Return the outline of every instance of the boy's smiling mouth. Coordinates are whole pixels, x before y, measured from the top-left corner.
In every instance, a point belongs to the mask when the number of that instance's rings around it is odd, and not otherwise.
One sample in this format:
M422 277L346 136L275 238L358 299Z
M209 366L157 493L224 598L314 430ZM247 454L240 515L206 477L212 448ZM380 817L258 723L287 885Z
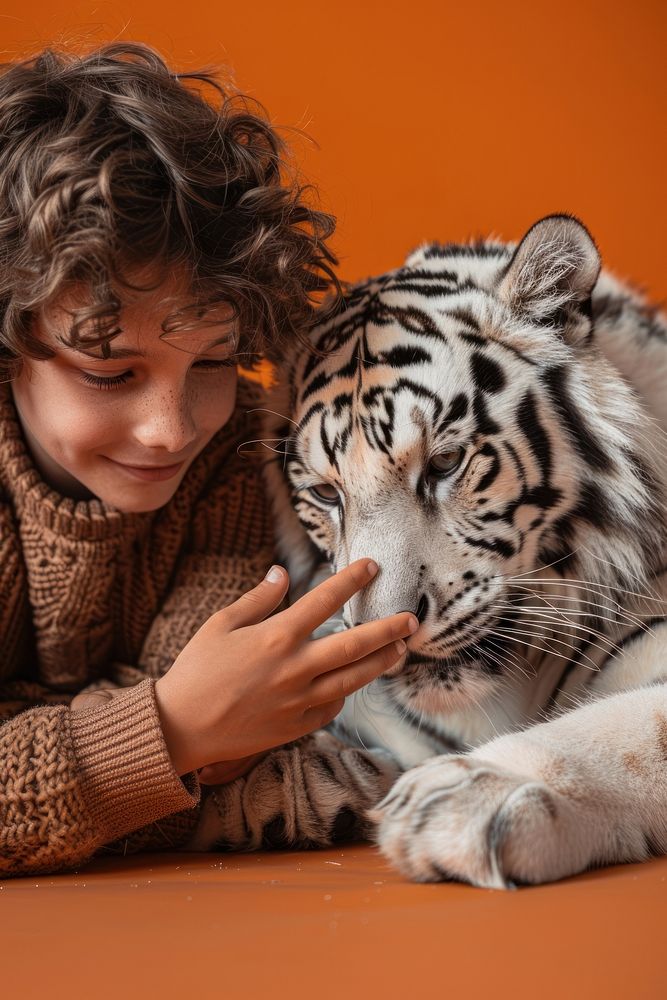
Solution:
M110 458L106 459L135 477L143 480L154 481L160 481L172 478L179 472L185 463L184 461L170 465L159 465L141 466L125 464L113 459Z

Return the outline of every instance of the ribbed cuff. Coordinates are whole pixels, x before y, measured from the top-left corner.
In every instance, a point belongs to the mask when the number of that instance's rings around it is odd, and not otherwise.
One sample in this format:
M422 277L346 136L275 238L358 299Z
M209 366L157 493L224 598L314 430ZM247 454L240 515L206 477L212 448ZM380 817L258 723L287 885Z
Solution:
M154 692L155 680L149 678L100 706L70 713L71 738L77 761L83 794L93 820L105 842L116 839L169 815L194 806L199 802L201 791L194 771L180 779L171 761L161 728Z

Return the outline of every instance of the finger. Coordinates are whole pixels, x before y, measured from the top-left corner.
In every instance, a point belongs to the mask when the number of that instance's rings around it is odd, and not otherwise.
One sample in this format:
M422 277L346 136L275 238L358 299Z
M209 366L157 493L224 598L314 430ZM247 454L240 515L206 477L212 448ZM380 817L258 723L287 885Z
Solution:
M348 696L364 686L398 663L405 654L407 648L405 643L400 639L387 645L358 661L322 675L313 681L309 690L308 697L313 705L322 705Z
M327 579L301 598L291 607L281 612L278 617L282 620L282 624L298 639L305 639L358 591L372 580L378 571L378 566L374 561L367 559L359 559Z
M232 604L217 613L230 631L239 628L259 623L271 614L281 603L287 591L289 584L289 577L285 569L279 566L272 566L263 581Z
M93 692L81 693L75 696L70 705L70 711L78 711L93 707L98 707L112 699L123 695L127 689L121 688L115 688L111 689L103 689Z
M419 623L415 616L407 611L392 616L356 626L351 629L340 632L315 640L308 644L304 657L304 663L312 678L359 660L386 646L394 640L405 638L417 631Z
M320 729L330 724L343 709L345 702L345 698L339 698L327 703L310 707L303 713L303 721L304 725L300 733L302 736Z
M209 785L229 783L246 774L261 760L266 756L267 750L238 760L217 762L203 767L198 770L198 779L201 784Z

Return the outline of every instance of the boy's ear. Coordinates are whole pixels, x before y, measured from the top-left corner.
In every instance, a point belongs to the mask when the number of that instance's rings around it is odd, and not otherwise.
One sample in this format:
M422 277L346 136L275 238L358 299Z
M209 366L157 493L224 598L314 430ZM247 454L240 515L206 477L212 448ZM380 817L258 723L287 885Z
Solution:
M565 328L569 325L568 321L587 314L590 297L600 272L601 262L596 245L586 227L577 219L568 215L550 215L536 222L523 237L499 282L498 295L515 311L523 314L536 323Z

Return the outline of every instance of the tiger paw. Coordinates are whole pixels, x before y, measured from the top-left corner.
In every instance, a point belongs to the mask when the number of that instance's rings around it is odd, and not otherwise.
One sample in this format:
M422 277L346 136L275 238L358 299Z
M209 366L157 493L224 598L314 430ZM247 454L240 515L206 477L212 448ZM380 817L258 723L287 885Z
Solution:
M482 887L508 888L520 883L544 883L576 873L591 864L590 843L574 803L539 780L516 774L473 756L435 757L401 776L388 795L368 816L378 824L376 839L384 855L406 876L417 882L460 880Z

